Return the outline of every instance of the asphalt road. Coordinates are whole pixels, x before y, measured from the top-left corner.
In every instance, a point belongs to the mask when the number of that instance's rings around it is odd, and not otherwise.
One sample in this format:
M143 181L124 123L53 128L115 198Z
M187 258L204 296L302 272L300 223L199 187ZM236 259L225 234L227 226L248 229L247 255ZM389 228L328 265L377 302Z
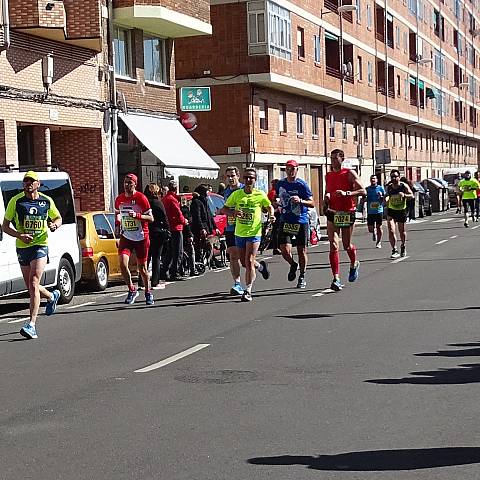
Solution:
M417 479L477 479L480 456L480 427L477 386L480 379L479 302L478 298L480 222L465 230L461 218L450 212L409 225L408 258L392 261L388 245L376 250L363 224L357 228L355 238L361 262L360 279L336 294L329 291L328 245L323 242L311 250L307 290L298 290L286 279L288 267L278 256L270 260L272 275L269 280L256 279L253 302L245 304L227 294L231 282L227 271L209 271L205 276L167 286L165 290L155 291L156 306L146 307L142 295L132 307L123 305L123 287L117 286L101 294L81 294L51 317L39 317L38 340L28 341L17 335L25 314L23 299L2 300L0 308L0 479L72 480L83 479L240 480L255 479ZM341 253L344 280L348 269L346 253ZM156 364L166 358L172 363Z

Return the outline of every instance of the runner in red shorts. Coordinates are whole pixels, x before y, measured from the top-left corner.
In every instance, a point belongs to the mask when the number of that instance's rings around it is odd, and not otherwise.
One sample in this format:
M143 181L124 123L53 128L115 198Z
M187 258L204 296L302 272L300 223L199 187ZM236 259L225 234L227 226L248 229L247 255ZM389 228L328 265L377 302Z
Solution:
M138 269L143 281L145 288L145 299L147 305L153 305L154 301L153 294L150 289L147 265L149 243L149 234L148 223L154 221L149 201L143 193L136 191L138 180L135 174L129 174L125 176L124 185L124 193L120 194L115 201L115 210L117 214L117 225L119 230L120 238L118 249L120 267L125 282L129 289L128 295L125 300L125 304L133 304L138 296L138 292L132 282L131 273L129 269L129 259L132 252L136 252Z
M333 279L330 288L335 291L340 291L343 287L340 281L339 270L339 237L341 231L342 243L350 259L350 266L349 281L353 282L358 278L359 268L359 262L356 255L356 248L351 242L355 217L355 197L366 195L365 190L358 175L355 171L341 167L344 160L344 152L338 148L331 152L331 161L332 171L326 174L326 192L324 201L326 206L327 230L330 246L330 263L333 275Z

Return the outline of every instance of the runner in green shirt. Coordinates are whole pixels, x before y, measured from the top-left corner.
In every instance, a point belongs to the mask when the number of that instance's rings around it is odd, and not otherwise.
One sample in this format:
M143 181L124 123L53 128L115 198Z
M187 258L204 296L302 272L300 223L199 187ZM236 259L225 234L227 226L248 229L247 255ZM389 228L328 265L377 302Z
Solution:
M466 171L462 180L458 183L458 187L462 194L462 202L464 210L464 225L467 229L468 225L468 209L470 208L472 220L473 223L475 220L475 203L477 196L477 192L480 188L480 184L475 178L471 179L471 173L468 171Z
M266 194L262 191L254 188L256 177L256 172L254 168L247 168L244 173L244 187L236 190L229 196L222 211L228 215L232 215L236 217L235 231L235 239L242 265L245 269L245 288L242 297L242 301L247 302L252 300L251 292L253 283L255 279L255 269L257 268L265 279L269 278L269 274L268 267L265 261L257 262L256 257L261 240L262 228L262 209L267 209L269 217L269 221L275 222L274 210Z
M10 199L6 209L2 226L5 233L16 238L17 255L26 286L30 295L30 320L20 329L20 334L28 339L38 338L35 325L40 303L40 297L47 298L46 315L54 314L60 294L59 290L55 290L51 293L41 285L40 280L48 260L48 230L55 232L62 224L62 218L53 200L46 195L38 191L40 184L39 175L33 171L27 171L23 179L23 191ZM15 228L11 227L12 222Z

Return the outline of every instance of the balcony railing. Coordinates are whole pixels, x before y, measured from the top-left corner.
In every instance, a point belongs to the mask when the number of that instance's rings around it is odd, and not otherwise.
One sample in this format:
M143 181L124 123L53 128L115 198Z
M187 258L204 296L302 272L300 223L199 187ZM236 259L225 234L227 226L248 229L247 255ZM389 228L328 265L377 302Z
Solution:
M386 42L388 47L393 48L394 48L393 40L392 38L388 38L387 36L387 42Z
M333 77L340 79L341 77L341 73L339 69L335 67L333 67L326 65L326 74Z
M411 106L415 106L416 108L417 104L417 99L415 98L410 98L410 104Z
M385 37L383 33L377 31L375 35L376 35L376 39L383 43L385 43Z
M338 13L338 3L331 0L324 0L324 7L336 13Z
M389 86L388 89L388 96L391 98L395 98L395 88L393 86Z
M385 85L377 85L377 92L385 96L386 96L386 92L387 92Z
M354 83L354 76L352 75L345 75L344 77L344 81L352 84Z

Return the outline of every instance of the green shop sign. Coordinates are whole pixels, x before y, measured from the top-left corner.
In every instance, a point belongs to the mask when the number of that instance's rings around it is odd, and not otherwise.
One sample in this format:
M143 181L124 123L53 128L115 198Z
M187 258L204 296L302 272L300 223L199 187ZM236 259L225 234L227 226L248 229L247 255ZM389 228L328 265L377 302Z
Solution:
M181 111L187 112L192 111L211 111L211 98L210 87L181 87L180 90L180 107Z

